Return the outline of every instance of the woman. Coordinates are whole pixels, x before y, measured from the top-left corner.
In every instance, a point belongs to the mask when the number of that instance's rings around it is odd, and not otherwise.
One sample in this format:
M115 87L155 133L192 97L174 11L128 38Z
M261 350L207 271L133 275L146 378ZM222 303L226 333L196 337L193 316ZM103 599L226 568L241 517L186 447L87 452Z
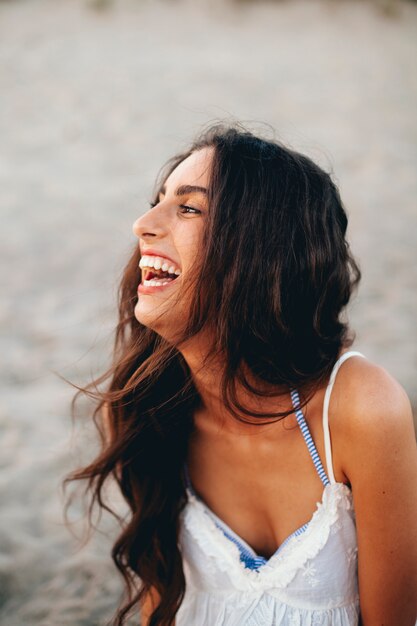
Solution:
M402 387L388 372L351 347L354 339L343 314L361 274L345 240L347 218L337 190L329 175L308 158L272 141L260 138L238 125L215 125L202 133L188 150L172 159L163 173L150 208L132 226L138 241L120 286L120 312L113 368L98 381L107 387L95 396L103 446L100 456L71 478L86 478L100 506L103 482L114 476L132 512L113 548L113 559L126 580L127 598L114 623L122 626L128 614L140 610L141 624L188 626L355 625L413 626L417 617L417 457L410 403Z

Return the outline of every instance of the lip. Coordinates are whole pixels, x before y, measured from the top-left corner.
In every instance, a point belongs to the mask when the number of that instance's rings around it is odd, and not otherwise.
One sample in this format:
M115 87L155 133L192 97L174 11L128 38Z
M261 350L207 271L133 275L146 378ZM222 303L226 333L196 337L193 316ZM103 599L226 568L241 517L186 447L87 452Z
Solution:
M181 270L179 263L178 262L162 252L155 249L145 248L147 249L140 249L141 257L146 256L144 255L155 256L159 256L166 259L172 263Z

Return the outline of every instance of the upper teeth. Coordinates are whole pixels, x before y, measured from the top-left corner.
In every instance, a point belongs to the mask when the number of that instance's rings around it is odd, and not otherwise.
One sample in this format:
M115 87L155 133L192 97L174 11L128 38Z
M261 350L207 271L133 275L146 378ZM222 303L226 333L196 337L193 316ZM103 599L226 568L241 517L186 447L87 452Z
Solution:
M139 267L142 269L146 267L149 268L153 268L156 270L162 269L162 271L167 272L171 274L175 274L179 276L181 273L180 269L177 268L173 265L169 265L166 258L155 256L145 256L147 255L141 257L139 264Z

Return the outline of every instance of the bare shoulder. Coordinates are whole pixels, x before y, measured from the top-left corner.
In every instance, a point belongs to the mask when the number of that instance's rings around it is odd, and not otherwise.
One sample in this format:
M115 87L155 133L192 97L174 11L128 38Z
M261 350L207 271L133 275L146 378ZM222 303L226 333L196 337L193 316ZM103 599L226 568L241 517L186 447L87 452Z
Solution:
M339 458L343 465L343 471L349 479L362 469L362 465L371 453L375 461L392 460L400 453L411 459L415 454L416 448L412 409L407 393L399 382L384 368L366 358L356 356L348 359L342 366L337 375L329 406L329 419L332 436L339 453Z
M343 363L337 375L331 398L331 403L329 409L329 418L332 431L336 439L346 442L346 453L357 442L367 440L368 444L375 440L380 446L385 441L392 444L395 437L415 437L411 404L405 389L385 368L362 356L352 356Z

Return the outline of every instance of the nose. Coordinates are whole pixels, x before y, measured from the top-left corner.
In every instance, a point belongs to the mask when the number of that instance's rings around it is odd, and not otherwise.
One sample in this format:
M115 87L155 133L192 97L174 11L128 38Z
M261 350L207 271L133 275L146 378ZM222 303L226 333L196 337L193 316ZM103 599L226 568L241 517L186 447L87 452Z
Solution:
M139 238L153 237L158 236L162 236L164 232L163 222L155 213L151 212L147 212L135 220L132 226L132 230L134 235Z

